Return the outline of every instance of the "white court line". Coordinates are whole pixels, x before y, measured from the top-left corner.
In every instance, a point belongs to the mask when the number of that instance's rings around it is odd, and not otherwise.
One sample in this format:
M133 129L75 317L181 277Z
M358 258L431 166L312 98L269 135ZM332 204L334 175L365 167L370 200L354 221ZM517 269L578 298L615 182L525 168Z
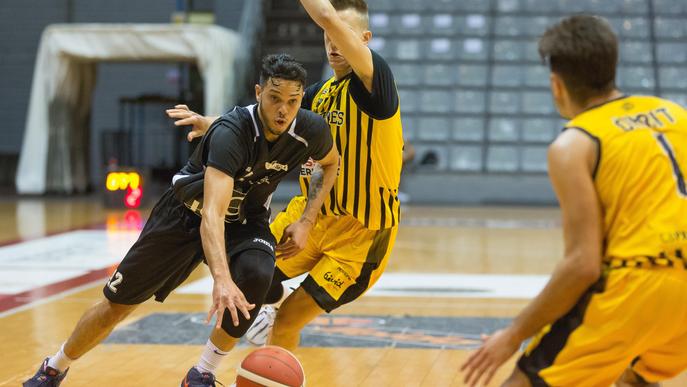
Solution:
M0 247L0 294L17 294L83 275L92 270L98 270L119 262L139 235L137 231L78 230L43 238Z
M44 304L51 302L82 291L93 287L97 285L105 286L105 279L99 279L88 283L69 289L51 296L46 297L5 311L0 313L0 319L26 310Z
M470 298L521 299L530 299L535 297L543 288L549 279L549 275L503 275L481 274L449 274L427 273L385 273L365 296L396 297L400 296L415 297L447 297ZM204 277L180 288L175 292L183 294L211 294L212 288L212 277ZM306 277L304 275L288 281L288 285L295 287Z

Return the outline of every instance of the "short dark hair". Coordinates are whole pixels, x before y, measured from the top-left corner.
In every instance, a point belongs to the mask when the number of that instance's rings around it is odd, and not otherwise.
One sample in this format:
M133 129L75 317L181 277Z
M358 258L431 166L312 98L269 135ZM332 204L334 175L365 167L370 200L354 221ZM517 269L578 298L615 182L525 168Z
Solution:
M353 9L357 11L361 16L366 27L369 25L369 21L368 6L365 0L330 0L331 4L337 11L341 11L349 9Z
M294 58L287 54L272 54L264 57L262 61L262 65L260 75L260 84L264 86L268 79L273 78L279 78L281 79L300 82L304 88L306 83L307 72L301 63L295 60Z
M608 21L598 16L590 15L575 15L563 19L556 24L548 28L539 41L539 53L544 62L549 65L551 71L559 75L576 103L583 104L591 98L612 91L615 87L616 68L618 60L618 39Z

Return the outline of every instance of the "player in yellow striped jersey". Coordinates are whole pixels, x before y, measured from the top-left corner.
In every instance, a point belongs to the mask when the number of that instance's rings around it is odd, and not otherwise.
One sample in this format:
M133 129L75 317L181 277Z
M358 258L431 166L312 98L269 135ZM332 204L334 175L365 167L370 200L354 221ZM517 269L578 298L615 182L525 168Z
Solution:
M366 46L370 39L367 4L362 0L300 0L310 17L323 29L328 62L334 71L334 77L307 88L302 106L323 115L330 125L335 143L341 154L339 176L314 225L305 225L299 220L307 204L306 198L316 193L321 182L312 163L303 166L300 179L303 196L294 198L285 210L276 217L271 226L275 237L283 242L278 250L277 270L266 303L283 300L277 312L270 340L271 344L292 348L298 345L301 328L324 311L328 312L359 297L376 282L386 265L396 237L400 215L398 192L402 162L403 144L399 100L392 72L384 59ZM262 343L269 332L274 315L266 306L246 336L255 343ZM281 281L309 272L299 288L289 296Z
M296 196L271 224L272 232L280 243L277 248L277 270L265 302L281 305L277 313L270 306L263 309L245 337L255 344L264 344L274 323L270 343L288 348L297 347L301 329L324 311L328 312L359 297L376 282L386 265L396 237L400 215L398 192L402 164L403 144L399 99L392 72L384 59L366 46L370 39L367 4L362 0L300 0L306 11L323 30L328 61L335 75L306 89L302 107L323 115L331 127L335 144L341 155L338 179L314 223L302 216L309 211L307 198L316 195L322 184L316 164L311 161L302 167L300 179L303 196ZM194 131L189 134L189 138L200 135L212 120L195 115L182 105L167 112L178 120L177 125L194 125ZM282 281L309 272L299 288L292 293L282 285Z
M556 268L547 286L514 320L510 326L491 335L463 366L466 383L475 386L483 376L487 383L498 368L511 357L522 341L538 333L518 361L516 369L504 386L610 386L616 379L621 386L645 386L674 377L687 368L687 188L684 183L687 170L687 112L677 104L656 97L622 95L614 85L618 51L617 38L606 21L593 15L570 16L548 29L539 42L539 51L551 70L551 88L559 113L570 120L549 149L549 174L561 206L565 244L565 258Z

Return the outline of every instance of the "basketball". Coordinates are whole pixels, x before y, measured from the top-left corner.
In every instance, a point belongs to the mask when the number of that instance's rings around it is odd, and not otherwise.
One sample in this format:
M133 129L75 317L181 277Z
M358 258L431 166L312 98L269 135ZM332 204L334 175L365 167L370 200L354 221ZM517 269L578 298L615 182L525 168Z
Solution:
M305 386L305 378L303 369L298 359L289 351L280 347L274 346L267 346L258 349L250 353L242 362L237 370L236 387L300 387Z

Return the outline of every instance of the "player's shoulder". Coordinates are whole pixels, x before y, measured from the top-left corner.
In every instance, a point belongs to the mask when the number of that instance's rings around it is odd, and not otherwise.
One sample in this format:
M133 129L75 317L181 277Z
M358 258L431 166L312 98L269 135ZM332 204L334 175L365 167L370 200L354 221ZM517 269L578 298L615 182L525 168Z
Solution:
M244 124L250 120L250 106L246 107L240 106L235 106L235 107L222 115L219 118L216 122L221 123L240 124Z
M620 115L623 111L634 110L637 106L637 101L636 96L628 95L622 95L618 97L590 107L570 120L565 125L565 127L575 127L587 129L593 127L597 124L605 122L605 120Z
M375 71L380 72L393 76L393 72L390 66L384 57L373 49L370 50L372 56L373 64Z
M372 49L370 49L371 54L374 62L376 63L374 64L380 64L384 65L388 67L389 66L388 63L384 57L376 51Z
M685 111L680 105L666 99L649 95L625 95L591 108L570 121L580 123L597 121L609 118L614 119L627 115L638 114L645 114L654 110L664 108L668 108L681 114Z
M306 109L300 108L297 114L296 119L295 131L301 135L314 136L318 135L320 133L329 131L329 127L323 117L317 113Z
M673 101L663 98L654 96L643 95L639 96L634 96L639 102L642 106L646 106L649 108L659 108L663 107L669 109L673 112L682 116L684 116L687 112L683 106Z
M253 112L255 105L251 105L249 106L236 106L232 109L218 118L210 129L214 130L235 132L236 134L245 135L252 138L256 125L252 122L254 121Z

